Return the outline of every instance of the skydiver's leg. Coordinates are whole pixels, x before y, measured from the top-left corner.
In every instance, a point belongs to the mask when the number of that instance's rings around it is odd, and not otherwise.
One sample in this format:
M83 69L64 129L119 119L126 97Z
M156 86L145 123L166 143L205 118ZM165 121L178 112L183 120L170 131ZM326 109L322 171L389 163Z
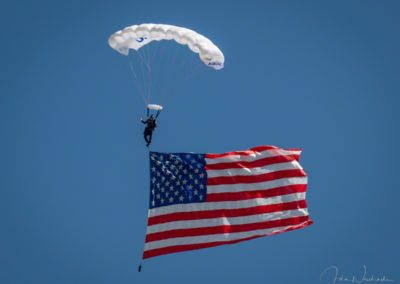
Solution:
M152 131L151 131L148 133L149 137L149 141L148 141L147 145L148 147L151 143L152 137Z
M144 138L147 144L149 144L149 142L148 138L147 138L149 133L147 132L149 131L145 131L144 134Z
M152 131L149 129L145 129L144 136L144 138L147 143L146 147L147 146L149 146L151 142Z

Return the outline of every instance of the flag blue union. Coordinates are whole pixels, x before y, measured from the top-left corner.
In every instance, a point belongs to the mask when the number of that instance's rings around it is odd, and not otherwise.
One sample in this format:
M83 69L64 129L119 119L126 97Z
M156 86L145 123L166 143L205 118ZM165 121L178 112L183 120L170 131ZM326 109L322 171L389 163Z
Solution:
M205 202L207 193L207 173L205 169L206 162L204 154L182 153L170 154L150 152L151 189L150 198L150 208L154 208L162 206L166 206L176 204L185 204L193 202Z
M143 259L165 254L235 243L255 238L302 228L313 223L309 218L306 201L307 175L299 163L301 149L283 149L272 146L260 146L244 151L237 151L220 154L172 153L150 152L150 199L146 237Z

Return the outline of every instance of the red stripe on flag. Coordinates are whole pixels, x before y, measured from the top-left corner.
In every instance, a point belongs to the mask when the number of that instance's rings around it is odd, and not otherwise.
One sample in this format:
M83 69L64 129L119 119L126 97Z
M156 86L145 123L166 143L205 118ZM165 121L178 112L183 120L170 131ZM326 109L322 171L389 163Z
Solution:
M156 249L145 251L143 255L143 259L145 259L157 256L166 254L186 251L199 249L211 247L228 244L232 244L265 236L272 235L280 233L298 229L311 225L314 222L310 220L300 225L293 226L289 228L272 233L263 235L258 235L241 239L235 240L216 242L205 243L186 245L180 245L167 247Z
M284 219L274 220L261 222L241 224L235 225L224 225L208 227L193 228L183 229L175 229L167 231L148 234L146 237L146 243L165 239L184 237L189 237L207 235L225 234L234 233L238 233L248 231L260 230L299 224L305 222L309 220L309 215L305 216L295 217Z
M225 163L207 164L205 165L205 169L208 170L218 170L236 168L254 168L261 167L273 164L288 162L294 161L294 160L298 161L299 159L299 155L282 155L280 156L268 157L252 161L245 161L229 162Z
M271 189L261 190L248 191L234 192L212 193L207 194L206 201L209 202L234 201L242 200L260 198L267 198L277 196L290 194L297 193L306 192L307 184L294 184L296 185L291 185L279 187Z
M259 175L239 176L224 176L208 178L207 181L207 186L216 185L230 184L249 183L256 183L269 181L277 179L295 177L303 177L307 174L301 169L295 169L293 170L285 170L264 174Z
M300 200L291 202L268 205L264 205L246 208L232 209L223 209L203 211L179 212L162 215L151 217L148 220L148 226L176 221L195 220L200 219L204 219L226 217L235 217L255 215L259 214L275 212L286 210L291 210L303 208L307 207L305 200Z

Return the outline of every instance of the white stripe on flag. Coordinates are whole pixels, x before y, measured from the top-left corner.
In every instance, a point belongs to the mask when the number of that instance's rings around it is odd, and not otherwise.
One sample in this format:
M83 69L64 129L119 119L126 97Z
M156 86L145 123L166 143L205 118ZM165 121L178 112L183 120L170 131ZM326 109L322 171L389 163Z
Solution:
M285 226L251 231L237 233L215 234L202 236L188 237L173 238L157 241L149 242L145 244L145 251L166 247L179 245L196 244L217 242L221 242L226 241L243 239L255 236L261 236L275 233L276 232L286 230L294 225ZM304 223L309 222L305 221ZM300 224L295 226L302 225Z
M303 177L287 178L277 179L271 181L256 183L243 184L217 185L207 185L207 193L214 193L233 192L252 191L256 191L276 188L279 187L297 184L307 184L307 176Z
M274 220L285 219L293 217L307 216L308 212L306 208L302 208L304 209L299 209L268 213L247 216L235 217L230 217L203 219L198 220L178 221L161 224L152 225L147 227L147 234L155 233L178 229L200 228L203 227L214 227L228 225L235 225L251 223Z
M300 193L295 193L286 195L278 196L267 198L259 198L244 200L235 201L213 202L196 203L182 204L178 204L150 209L148 213L148 217L152 217L171 213L184 212L205 211L209 211L223 209L234 209L249 208L258 206L269 205L292 202L297 201L304 200L306 195L304 191Z
M269 165L261 167L253 168L236 168L217 170L207 170L207 177L209 178L221 176L233 176L242 175L240 176L249 175L258 175L270 173L285 170L299 169L303 169L297 161L290 161L292 162L281 163Z

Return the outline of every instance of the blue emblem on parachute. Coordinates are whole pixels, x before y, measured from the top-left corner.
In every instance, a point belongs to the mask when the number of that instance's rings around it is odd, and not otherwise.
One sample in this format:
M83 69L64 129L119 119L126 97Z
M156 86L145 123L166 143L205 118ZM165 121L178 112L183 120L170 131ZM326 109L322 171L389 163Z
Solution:
M140 43L147 39L147 37L140 37L140 38L136 40L136 41Z

